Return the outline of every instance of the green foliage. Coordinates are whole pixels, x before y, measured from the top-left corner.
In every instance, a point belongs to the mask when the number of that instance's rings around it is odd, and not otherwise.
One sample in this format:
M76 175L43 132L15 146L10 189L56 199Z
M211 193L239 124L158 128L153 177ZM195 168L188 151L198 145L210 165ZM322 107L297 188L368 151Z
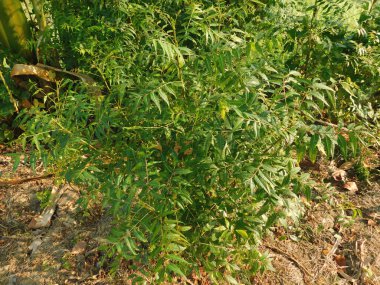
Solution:
M364 165L363 161L359 161L354 165L355 172L358 178L362 181L368 181L369 177L370 177L370 173L368 169L369 168Z
M49 189L45 189L47 190L40 191L36 193L36 196L40 204L40 208L42 209L46 208L49 204L49 200L51 195L51 190Z
M83 186L84 192L79 202L84 208L93 203L100 203L107 214L113 217L113 228L102 248L105 253L104 261L111 261L114 272L121 260L131 261L132 268L145 275L153 283L174 280L175 276L188 276L202 267L216 284L224 279L233 284L248 284L251 275L270 267L268 258L257 249L263 234L277 224L296 223L303 210L299 199L301 195L310 197L313 184L308 175L301 172L298 164L307 155L313 163L323 154L330 159L339 156L347 160L361 155L361 148L374 143L378 129L378 110L372 97L379 86L379 63L378 6L369 11L354 1L251 1L162 0L156 1L53 1L46 6L54 23L46 32L52 44L45 50L55 50L61 59L61 64L68 69L76 68L96 78L104 94L95 97L82 85L65 79L50 93L45 93L43 102L21 111L13 124L24 131L18 140L28 146L62 177L68 181ZM356 25L367 32L365 38L354 29Z

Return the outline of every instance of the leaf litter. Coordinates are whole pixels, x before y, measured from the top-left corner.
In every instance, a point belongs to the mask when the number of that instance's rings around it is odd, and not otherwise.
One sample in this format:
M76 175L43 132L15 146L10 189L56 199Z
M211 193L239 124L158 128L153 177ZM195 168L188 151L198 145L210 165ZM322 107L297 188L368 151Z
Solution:
M262 251L269 253L274 271L268 271L261 275L251 277L251 284L380 284L380 259L378 253L380 246L380 184L378 180L369 185L363 182L353 182L347 171L353 167L345 166L331 170L331 165L320 163L317 171L313 171L314 179L322 181L330 178L348 191L342 193L337 185L327 188L321 187L316 190L317 201L305 201L306 213L298 227L276 228L263 241ZM100 264L100 254L97 249L100 240L105 237L110 228L110 221L99 213L89 218L85 218L77 212L76 201L79 197L79 189L70 186L62 193L56 204L49 226L36 229L28 227L29 223L44 210L36 207L35 193L54 188L52 178L12 185L0 185L0 284L131 284L128 277L131 273L127 265L123 266L112 280ZM12 165L9 158L0 154L0 173L25 178L35 175L28 165L20 165L16 172L12 173ZM198 276L193 274L187 284L211 284L205 274ZM353 218L352 211L348 205L362 213ZM348 224L340 223L342 213ZM179 280L176 284L187 283Z

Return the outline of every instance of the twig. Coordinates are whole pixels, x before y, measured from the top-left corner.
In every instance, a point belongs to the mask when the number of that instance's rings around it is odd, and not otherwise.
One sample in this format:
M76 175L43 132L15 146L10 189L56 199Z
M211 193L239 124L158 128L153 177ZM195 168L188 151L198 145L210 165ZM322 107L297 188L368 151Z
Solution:
M328 122L318 119L315 119L315 121L319 123L324 125L334 127L332 128L340 129L346 132L349 132L349 129L345 127L341 127L335 124Z
M364 255L364 248L365 240L357 240L355 244L355 252L360 261L359 264L359 270L357 278L358 279L364 284L364 268L366 267Z
M338 275L339 275L348 281L352 283L356 284L356 283L358 280L352 277L347 274L342 270L338 270Z
M31 229L37 229L46 227L50 226L51 223L51 219L56 209L56 208L58 201L66 188L63 184L59 187L53 186L48 204L48 205L39 216L32 219L28 226Z
M17 185L33 181L37 181L39 180L46 179L50 178L54 176L53 174L48 174L44 175L38 176L26 178L22 178L16 179L18 178L12 179L0 179L0 186Z
M338 237L337 237L336 241L333 247L327 255L324 263L322 267L317 271L312 280L312 284L316 283L315 282L315 281L320 274L323 273L324 270L327 265L328 262L335 253L339 246L342 240L340 236Z
M290 254L280 249L279 248L264 244L265 247L275 252L284 256L289 260L293 262L302 272L304 276L304 282L307 284L314 284L309 282L305 275L306 275L309 277L313 276L312 275L297 259Z
M17 113L19 112L18 105L17 107L17 102L14 98L10 89L4 77L2 72L1 71L0 69L0 77L3 82L6 89L9 95L10 99L10 100L12 103Z

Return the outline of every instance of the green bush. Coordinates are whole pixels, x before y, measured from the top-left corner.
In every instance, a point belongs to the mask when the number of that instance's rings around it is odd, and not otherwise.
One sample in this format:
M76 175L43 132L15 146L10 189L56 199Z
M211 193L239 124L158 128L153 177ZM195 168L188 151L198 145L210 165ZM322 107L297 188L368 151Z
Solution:
M132 268L156 283L204 269L215 283L223 279L231 283L248 283L251 275L269 268L269 259L257 249L265 232L277 224L286 225L297 221L303 211L299 199L301 195L311 197L313 183L307 175L297 165L306 155L314 163L320 154L332 158L340 155L345 160L360 156L360 149L376 140L378 112L371 97L379 86L379 61L378 6L369 11L352 1L314 1L208 1L204 0L116 1L52 1L48 4L53 24L46 32L52 43L45 49L57 51L63 67L84 72L96 78L103 95L95 96L87 88L69 80L63 80L52 93L45 94L45 101L53 102L48 106L38 105L21 111L14 123L25 132L18 139L24 145L30 145L37 155L59 175L68 181L84 187L80 203L85 210L90 203L100 203L107 214L113 216L113 228L102 248L106 260L112 260L112 270L116 270L122 259L132 261ZM366 38L358 34L352 24L368 30Z

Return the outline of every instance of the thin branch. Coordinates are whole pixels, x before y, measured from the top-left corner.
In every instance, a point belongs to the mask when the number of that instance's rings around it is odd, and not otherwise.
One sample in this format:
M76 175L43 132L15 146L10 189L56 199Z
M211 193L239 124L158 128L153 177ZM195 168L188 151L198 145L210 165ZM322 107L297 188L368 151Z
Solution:
M338 237L333 247L327 255L325 261L323 265L316 273L313 278L312 282L314 285L314 282L324 270L327 265L329 260L331 260L332 256L334 255L340 244L342 239L340 238L342 237Z
M311 284L306 277L306 276L311 277L312 275L297 259L290 254L280 249L279 248L264 244L264 246L274 252L282 255L292 262L300 269L304 276L304 282L307 284Z
M53 188L51 192L49 200L48 205L39 216L33 218L29 224L28 227L31 229L37 229L46 227L50 226L51 222L51 219L56 209L58 201L62 195L67 186L63 185L62 185L58 187L57 186L53 186Z
M328 122L318 119L314 120L319 123L324 125L334 127L332 128L340 129L346 132L349 132L349 129L345 127L341 127L335 124Z
M29 182L41 180L50 178L54 176L53 174L48 174L44 175L38 176L26 178L2 179L0 179L0 186L17 185Z
M10 99L10 100L12 103L17 113L19 112L18 105L17 107L17 102L14 98L10 89L4 77L2 72L1 71L0 69L0 77L3 82L6 89L9 95Z

